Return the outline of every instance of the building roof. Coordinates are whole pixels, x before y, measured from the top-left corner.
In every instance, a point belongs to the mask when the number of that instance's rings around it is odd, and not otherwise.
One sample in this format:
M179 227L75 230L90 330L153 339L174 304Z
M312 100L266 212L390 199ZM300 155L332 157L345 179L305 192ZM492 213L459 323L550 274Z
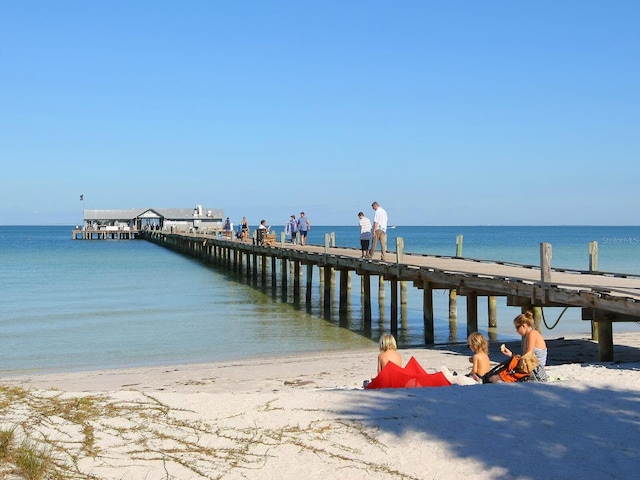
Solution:
M111 221L128 221L139 218L163 218L169 220L180 220L205 219L209 218L221 220L224 216L224 212L220 209L201 209L202 215L194 215L199 210L196 208L171 208L167 209L161 208L134 208L127 210L106 210L88 209L84 211L84 219L88 221L108 220Z

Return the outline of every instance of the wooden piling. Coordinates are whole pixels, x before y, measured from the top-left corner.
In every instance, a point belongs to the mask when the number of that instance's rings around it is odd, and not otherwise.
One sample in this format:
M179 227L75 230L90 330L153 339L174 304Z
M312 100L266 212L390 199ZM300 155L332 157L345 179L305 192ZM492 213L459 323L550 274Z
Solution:
M594 272L598 271L598 241L593 241L588 243L589 261L589 271ZM598 323L592 319L590 323L591 323L591 336L592 340L597 341L599 340L599 330Z
M395 278L390 281L391 293L391 317L390 324L391 334L398 338L398 282Z
M425 344L430 345L435 344L434 323L433 298L433 292L430 283L424 279L423 284L423 312L424 336Z
M497 296L488 296L487 299L488 321L488 329L489 339L493 341L497 340Z
M466 296L467 325L467 336L474 332L478 331L478 297L476 293L471 293Z

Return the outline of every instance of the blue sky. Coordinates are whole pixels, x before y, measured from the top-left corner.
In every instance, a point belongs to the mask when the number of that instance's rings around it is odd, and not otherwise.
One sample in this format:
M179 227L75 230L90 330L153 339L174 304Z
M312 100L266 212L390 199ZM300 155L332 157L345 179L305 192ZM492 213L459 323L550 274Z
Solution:
M243 214L254 225L263 217L273 226L304 210L314 225L355 225L359 209L371 214L374 199L387 209L391 225L532 225L545 224L637 225L640 135L640 2L634 1L261 1L40 1L0 2L0 224L78 224L83 209L173 208L222 208L237 225Z

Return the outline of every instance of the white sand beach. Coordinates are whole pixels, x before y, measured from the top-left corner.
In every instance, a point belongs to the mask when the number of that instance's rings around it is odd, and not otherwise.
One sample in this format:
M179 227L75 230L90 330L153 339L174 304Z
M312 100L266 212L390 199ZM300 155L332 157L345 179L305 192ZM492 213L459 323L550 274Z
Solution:
M633 478L640 466L637 449L640 439L640 333L619 333L614 336L616 362L597 363L597 344L582 338L549 340L549 382L408 389L362 390L362 381L375 375L377 351L352 351L222 363L9 377L0 378L0 430L13 430L17 443L25 436L49 446L49 455L67 477L128 480L193 479L461 479ZM401 350L405 363L413 355L429 373L445 366L464 375L470 367L466 345ZM0 478L25 479L8 460L0 468ZM491 344L491 360L501 360L497 344Z

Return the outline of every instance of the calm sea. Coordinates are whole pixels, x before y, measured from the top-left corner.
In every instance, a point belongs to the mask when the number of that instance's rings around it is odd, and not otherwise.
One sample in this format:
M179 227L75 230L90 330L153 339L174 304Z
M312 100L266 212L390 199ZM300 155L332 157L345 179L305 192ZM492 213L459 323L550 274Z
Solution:
M143 241L72 241L71 226L24 227L0 226L0 374L94 369L231 360L251 357L365 347L375 352L380 333L388 328L390 301L373 302L374 323L369 331L363 327L358 276L353 275L351 307L347 318L339 318L337 311L326 319L321 310L321 289L315 273L311 306L293 304L291 297L283 303L279 287L254 285L247 279ZM397 227L389 231L389 250L395 250L395 237L403 237L406 252L455 256L457 235L463 235L464 257L539 265L539 243L552 243L552 266L588 270L588 243L594 240L599 242L599 270L640 274L640 227L480 227ZM458 300L459 324L448 324L448 292L435 292L436 343L466 340L465 306L463 296ZM420 345L423 338L421 292L409 285L407 307L400 310L399 339L400 345ZM338 246L359 246L357 227L314 227L309 234L309 243L324 244L324 234L334 232ZM589 332L589 323L580 320L580 309L568 309L555 329L542 332L548 338ZM516 339L511 322L520 309L507 307L503 299L498 299L499 340ZM562 309L544 309L546 324L554 323ZM486 335L486 308L479 298L480 328ZM614 331L638 330L638 324L614 324Z

